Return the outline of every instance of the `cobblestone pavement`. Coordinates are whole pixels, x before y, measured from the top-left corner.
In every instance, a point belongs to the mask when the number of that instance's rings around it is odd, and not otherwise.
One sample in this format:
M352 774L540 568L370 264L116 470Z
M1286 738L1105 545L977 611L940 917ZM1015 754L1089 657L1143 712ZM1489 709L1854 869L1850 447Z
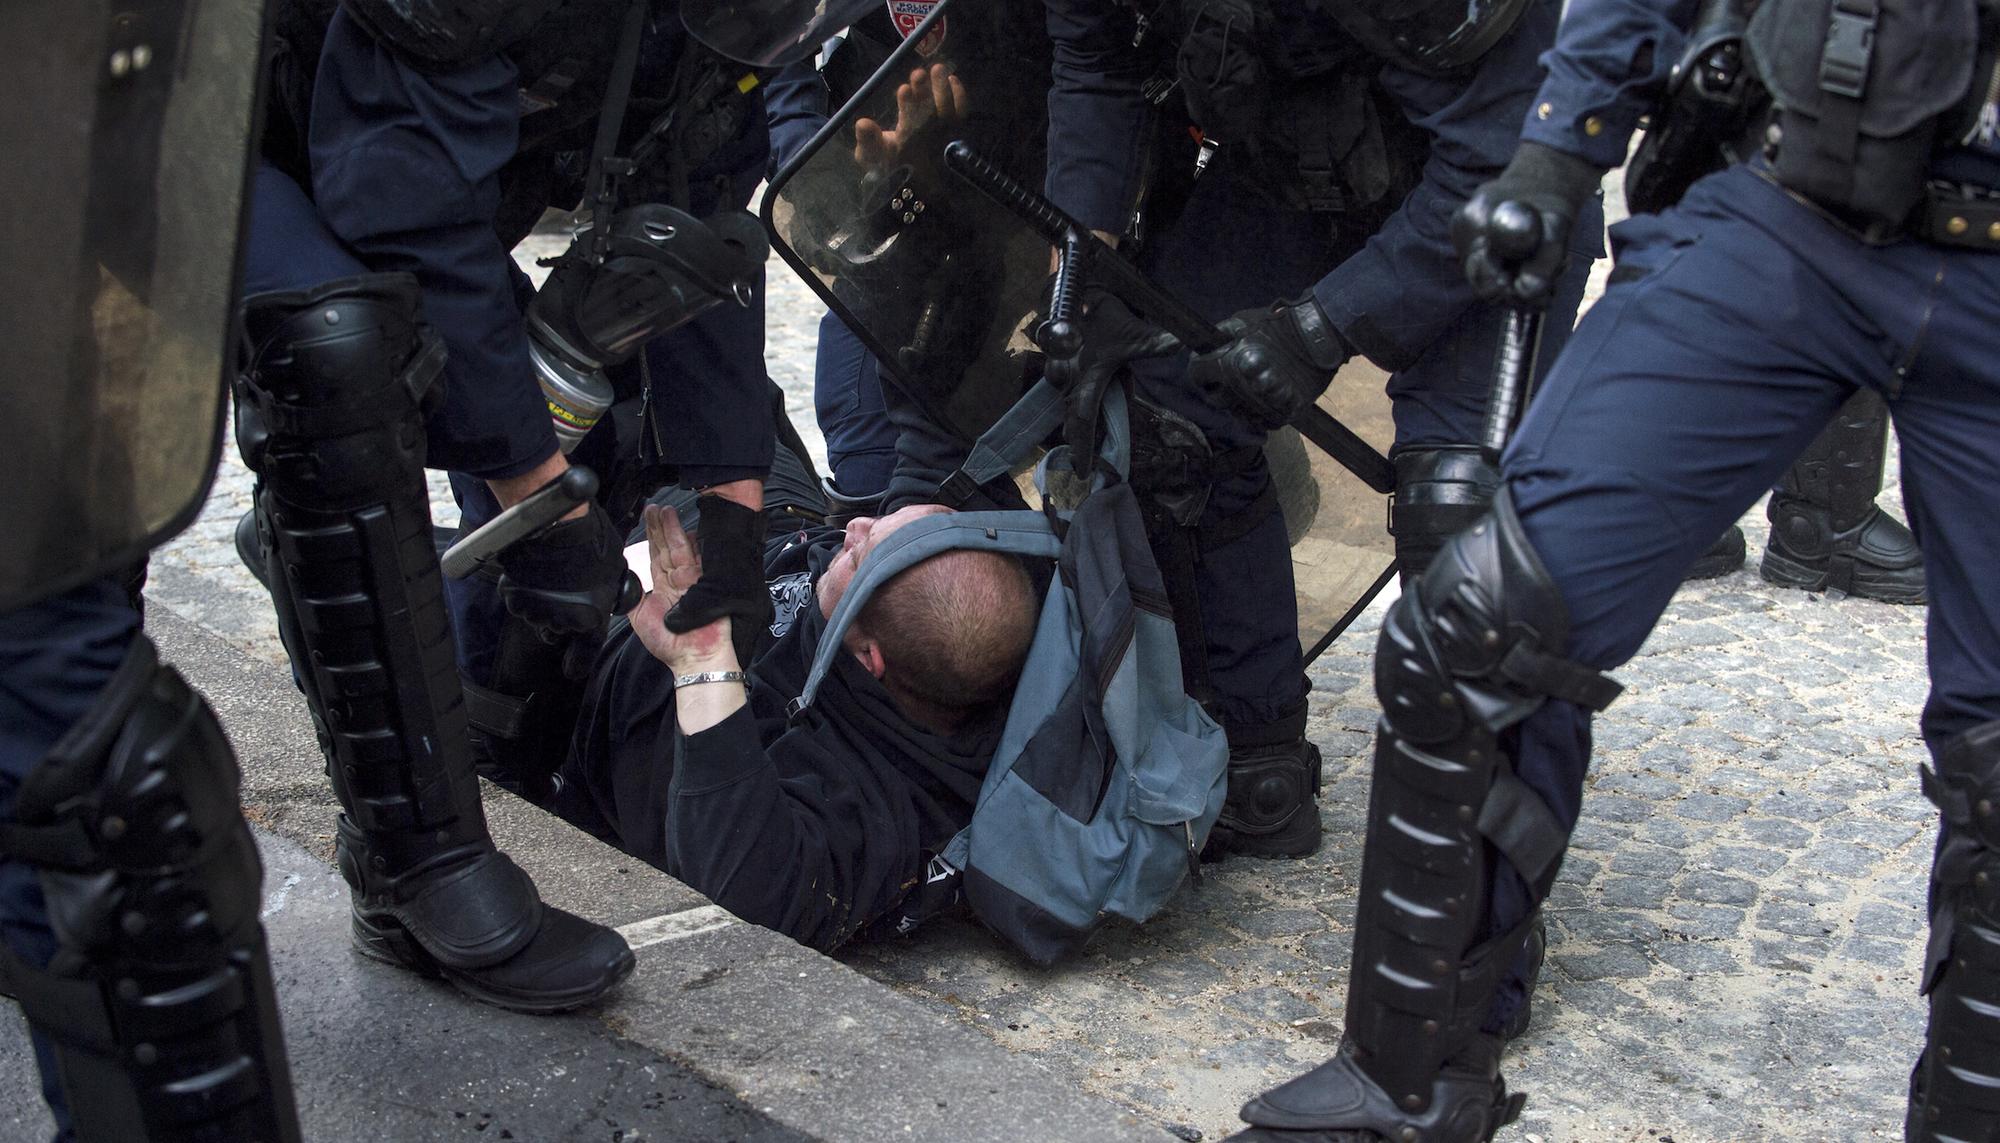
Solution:
M1574 846L1550 901L1552 947L1531 1030L1512 1050L1509 1081L1530 1095L1524 1119L1502 1139L1665 1142L1898 1138L1906 1076L1924 1025L1916 990L1933 814L1914 781L1923 752L1913 726L1925 689L1921 644L1924 611L1772 588L1754 574L1765 526L1752 512L1750 569L1684 589L1637 659L1616 674L1629 690L1597 723L1597 757ZM1324 1059L1339 1035L1376 706L1368 671L1379 607L1314 665L1311 733L1326 755L1325 850L1304 862L1225 861L1151 924L1104 933L1078 962L1050 972L1025 967L970 923L944 923L905 942L852 949L848 963L972 1025L1083 1087L1135 1106L1185 1139L1217 1139L1232 1130L1241 1100ZM231 456L200 523L155 558L152 597L264 657L280 658L265 599L235 561L229 532L247 503L248 477ZM807 430L817 303L774 262L768 359Z

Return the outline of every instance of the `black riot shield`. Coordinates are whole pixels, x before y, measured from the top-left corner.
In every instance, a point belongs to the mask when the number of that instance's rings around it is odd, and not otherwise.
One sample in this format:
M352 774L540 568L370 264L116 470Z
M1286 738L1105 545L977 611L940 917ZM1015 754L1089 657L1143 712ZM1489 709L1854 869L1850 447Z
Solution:
M0 391L8 411L9 479L0 486L0 610L8 610L132 562L191 521L217 466L249 159L262 58L263 0L9 0L0 6L0 41L10 46L7 66L0 69L0 131L9 159L0 169L0 356Z
M913 27L897 21L905 39L795 160L775 177L763 201L763 217L777 251L883 363L888 381L940 426L969 443L993 423L1040 377L1041 355L1029 336L1040 316L1055 249L1047 234L946 168L944 147L958 140L1026 187L1039 187L1045 160L1046 84L1021 78L1046 76L1048 47L1036 21L1008 20L1010 5L941 0ZM1274 435L1268 453L1292 535L1304 651L1315 656L1354 619L1394 573L1382 488L1373 488L1315 444L1289 429ZM1388 405L1378 373L1357 385L1337 384L1322 405L1378 451L1389 441ZM912 91L911 76L941 66L959 81L944 101ZM1387 465L1377 452L1370 472L1379 486Z

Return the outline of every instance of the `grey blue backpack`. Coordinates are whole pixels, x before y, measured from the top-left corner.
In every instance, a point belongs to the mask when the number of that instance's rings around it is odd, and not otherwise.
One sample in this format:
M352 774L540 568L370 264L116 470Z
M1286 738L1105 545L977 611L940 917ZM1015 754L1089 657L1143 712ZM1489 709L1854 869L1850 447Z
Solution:
M1130 454L1124 402L1114 388L1105 402L1103 464L1089 491L1073 510L965 512L925 517L900 528L876 547L834 611L794 714L808 708L840 648L845 631L874 589L905 568L947 549L977 549L1053 559L1057 564L1001 738L968 824L932 861L922 901L942 905L959 890L981 920L1038 964L1048 964L1075 950L1110 915L1141 922L1151 917L1198 867L1198 854L1223 806L1228 750L1222 730L1184 690L1173 620L1133 493L1123 479ZM983 437L963 471L979 482L1010 472L1015 457L1062 421L1062 398L1044 383ZM1061 449L1045 457L1035 479L1046 497L1047 473L1061 461Z

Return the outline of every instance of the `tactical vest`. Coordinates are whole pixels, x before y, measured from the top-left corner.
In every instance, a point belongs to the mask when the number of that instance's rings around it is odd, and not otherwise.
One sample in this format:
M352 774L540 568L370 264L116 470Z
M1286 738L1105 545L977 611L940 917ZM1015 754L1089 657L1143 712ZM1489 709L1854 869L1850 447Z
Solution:
M1201 167L1216 165L1287 208L1338 216L1337 229L1368 233L1417 184L1429 140L1410 124L1375 78L1385 60L1379 44L1363 41L1320 0L1182 0L1141 21L1142 36L1161 42L1161 76L1148 85L1148 93L1163 103L1176 91L1202 147ZM1156 198L1171 204L1176 190L1168 184Z
M1972 139L2000 93L2000 66L1995 63L1994 22L1989 16L1983 38L1975 0L1761 0L1750 19L1746 49L1775 106L1764 149L1779 182L1851 224L1868 239L1890 239L1904 231L1925 195L1926 180L1940 151Z
M501 173L502 201L495 228L508 246L523 238L549 207L572 209L580 202L589 173L590 149L630 0L562 0L538 20L529 34L503 49L520 74L520 137L517 156ZM263 155L309 191L312 184L306 144L313 86L327 28L340 0L277 0L274 16L274 37ZM680 56L667 62L643 57L621 135L629 143L674 102L676 81L671 69L705 50L680 33L676 5L669 0L651 0L653 27L671 21L670 35L681 41ZM628 189L628 201L661 199L665 188L647 183L645 171ZM695 131L699 125L680 121L677 131Z

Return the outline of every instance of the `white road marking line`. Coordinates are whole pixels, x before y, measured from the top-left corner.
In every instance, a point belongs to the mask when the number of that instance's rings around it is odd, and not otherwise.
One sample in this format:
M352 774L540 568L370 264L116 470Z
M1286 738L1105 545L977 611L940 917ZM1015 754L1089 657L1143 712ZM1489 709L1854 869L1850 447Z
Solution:
M634 951L656 944L687 938L742 922L719 906L705 905L678 912L645 919L620 927L617 931Z

